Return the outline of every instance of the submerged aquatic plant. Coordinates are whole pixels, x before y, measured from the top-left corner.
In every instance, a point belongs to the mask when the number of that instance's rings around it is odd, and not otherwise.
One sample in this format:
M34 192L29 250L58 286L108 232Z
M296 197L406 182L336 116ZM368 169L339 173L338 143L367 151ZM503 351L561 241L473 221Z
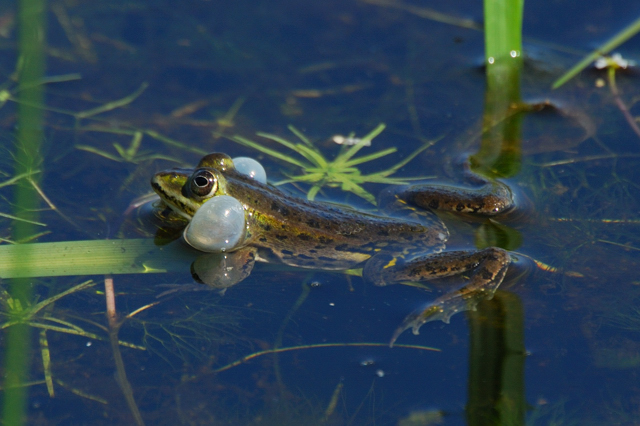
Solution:
M352 134L343 139L355 142L352 146L343 145L334 160L328 160L321 152L308 138L293 126L289 124L288 129L303 143L294 143L276 135L258 132L257 135L282 145L300 155L303 160L270 148L236 134L231 139L236 142L255 149L272 157L296 166L301 169L301 175L287 175L288 179L274 183L280 185L293 182L310 184L311 188L307 192L307 198L312 201L322 187L337 187L354 194L375 205L375 197L361 186L366 183L377 183L401 185L413 180L422 179L426 177L401 178L391 176L423 151L436 142L430 140L403 160L389 168L375 173L363 174L356 166L388 155L398 151L394 146L375 153L354 158L357 153L365 146L371 145L371 141L387 127L381 123L367 135L361 138L355 138Z

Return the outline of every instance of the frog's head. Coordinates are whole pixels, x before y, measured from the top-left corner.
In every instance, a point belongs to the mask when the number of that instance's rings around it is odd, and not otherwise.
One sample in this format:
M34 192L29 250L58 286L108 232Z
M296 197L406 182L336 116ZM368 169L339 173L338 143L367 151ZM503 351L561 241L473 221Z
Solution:
M224 173L235 169L233 161L228 155L220 153L212 153L202 158L195 170L185 169L174 169L158 172L151 178L151 186L161 199L175 211L186 218L191 219L195 213L205 202L213 197L226 194L226 181Z

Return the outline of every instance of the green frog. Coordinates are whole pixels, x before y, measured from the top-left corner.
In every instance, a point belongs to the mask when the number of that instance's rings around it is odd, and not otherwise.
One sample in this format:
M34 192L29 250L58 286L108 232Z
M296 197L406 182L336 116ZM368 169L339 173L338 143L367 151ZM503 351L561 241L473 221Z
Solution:
M418 185L386 189L379 197L380 214L371 214L329 203L308 201L291 195L237 170L232 159L227 154L213 153L202 158L194 170L174 169L156 173L151 180L152 187L166 205L188 220L192 219L205 203L223 199L235 202L241 218L240 224L234 228L232 242L226 237L222 238L229 246L218 246L211 250L192 244L196 248L207 251L244 252L249 271L255 261L279 262L290 266L328 270L343 270L361 267L364 280L379 286L396 283L425 281L462 274L468 275L468 280L462 288L443 295L424 308L407 316L391 338L391 346L403 331L411 327L415 335L424 323L439 319L447 323L453 314L473 308L480 300L491 298L503 279L511 260L509 253L502 249L493 247L480 250L444 251L449 232L434 210L495 215L511 209L514 203L510 188L499 182L485 181L477 188L460 188L448 186ZM206 226L221 228L214 217Z

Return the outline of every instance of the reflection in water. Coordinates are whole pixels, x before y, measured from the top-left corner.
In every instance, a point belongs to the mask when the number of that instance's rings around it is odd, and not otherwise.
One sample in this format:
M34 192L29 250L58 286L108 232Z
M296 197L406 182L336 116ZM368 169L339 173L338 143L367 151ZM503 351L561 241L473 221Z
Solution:
M524 340L524 316L521 302L516 295L499 290L492 299L479 303L477 311L469 311L467 315L470 327L470 343L468 393L466 412L467 421L470 426L499 425L523 425L526 407L524 376L525 355Z

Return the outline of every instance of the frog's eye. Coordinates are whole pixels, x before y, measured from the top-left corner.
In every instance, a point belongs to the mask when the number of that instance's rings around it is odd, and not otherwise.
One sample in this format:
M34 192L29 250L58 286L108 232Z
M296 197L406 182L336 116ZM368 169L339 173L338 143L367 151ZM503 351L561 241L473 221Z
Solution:
M209 195L215 193L217 186L217 180L214 174L207 170L200 170L195 172L191 179L190 184L191 192L195 195L200 197L204 197Z

